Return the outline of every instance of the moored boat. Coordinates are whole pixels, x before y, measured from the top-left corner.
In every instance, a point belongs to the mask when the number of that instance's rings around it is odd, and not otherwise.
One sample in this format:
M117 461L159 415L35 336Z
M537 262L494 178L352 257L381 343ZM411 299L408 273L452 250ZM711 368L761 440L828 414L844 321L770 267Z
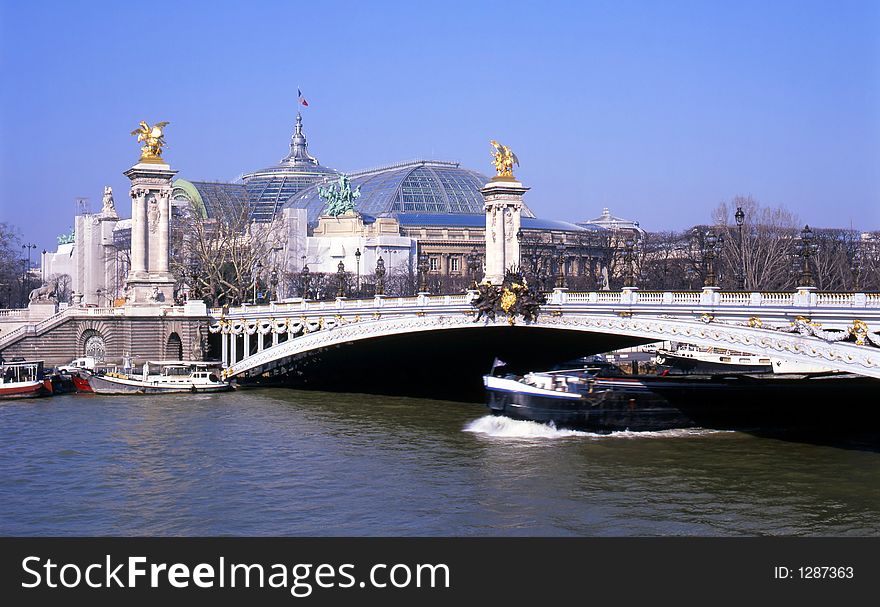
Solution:
M4 399L15 398L27 398L51 395L53 391L51 381L44 376L43 361L17 361L0 364L0 398Z
M88 376L88 382L92 391L98 394L146 394L191 392L195 393L227 391L233 389L231 383L220 378L219 363L199 361L154 361L145 363L140 375L114 371L99 372ZM157 368L160 372L153 374L149 373L151 368Z

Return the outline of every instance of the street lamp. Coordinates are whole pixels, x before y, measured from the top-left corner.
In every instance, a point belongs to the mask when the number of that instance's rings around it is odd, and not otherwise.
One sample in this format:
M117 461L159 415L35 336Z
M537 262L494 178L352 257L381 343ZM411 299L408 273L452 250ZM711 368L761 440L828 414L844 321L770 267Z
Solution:
M384 278L386 273L385 263L382 257L378 257L375 273L376 278L375 295L384 295L384 290L385 282Z
M801 240L798 249L798 251L802 259L802 269L799 281L799 287L814 287L812 271L810 264L810 257L816 252L817 246L813 241L813 230L806 224L801 233Z
M473 248L471 252L466 256L468 271L473 285L476 285L476 276L478 264L477 257L478 256L476 248Z
M717 285L715 270L715 247L718 240L713 231L707 230L705 237L705 256L707 267L706 276L704 284L704 287L716 287Z
M277 268L273 266L270 276L271 292L271 296L270 301L277 300L277 285L279 281Z
M853 275L853 291L857 292L862 288L861 281L863 266L863 259L862 250L860 244L862 243L858 243L853 256L851 267L851 271Z
M341 298L345 296L345 268L344 264L342 260L338 263L337 272L337 278L338 284L337 297Z
M27 259L22 282L22 292L23 301L27 302L24 299L30 291L30 270L31 250L36 249L38 245L31 243L27 244L23 244L22 248L27 250Z
M300 277L301 285L301 295L304 300L308 299L310 272L308 265L304 264L301 271ZM303 256L303 261L305 258Z
M358 298L360 295L360 261L362 253L360 251L358 247L355 252L357 273L356 274L356 287Z
M745 256L743 246L743 227L745 216L745 214L741 207L737 207L737 210L734 216L738 227L740 264L737 270L737 286L739 291L745 291Z
M565 247L562 243L556 246L557 260L557 265L556 288L561 289L566 288L565 265Z
M263 267L262 262L258 260L254 268L253 285L253 302L255 306L257 303L257 284Z
M419 285L419 292L423 293L427 293L428 288L427 285L427 276L429 268L428 261L428 255L424 253L420 253L418 261Z
M632 234L630 234L625 237L624 243L625 251L625 263L624 288L629 288L634 287L634 269L633 264L635 240Z

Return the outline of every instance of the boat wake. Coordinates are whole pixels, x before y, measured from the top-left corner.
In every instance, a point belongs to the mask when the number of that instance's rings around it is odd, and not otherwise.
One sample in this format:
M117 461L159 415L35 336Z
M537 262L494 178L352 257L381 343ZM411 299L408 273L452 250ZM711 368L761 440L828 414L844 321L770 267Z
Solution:
M465 425L462 431L498 438L545 439L553 439L573 437L600 438L604 439L615 438L634 439L657 438L671 438L694 437L726 432L727 431L698 428L679 429L655 431L616 431L609 434L603 434L562 428L558 428L551 422L544 424L532 421L516 420L504 416L488 415L472 421Z

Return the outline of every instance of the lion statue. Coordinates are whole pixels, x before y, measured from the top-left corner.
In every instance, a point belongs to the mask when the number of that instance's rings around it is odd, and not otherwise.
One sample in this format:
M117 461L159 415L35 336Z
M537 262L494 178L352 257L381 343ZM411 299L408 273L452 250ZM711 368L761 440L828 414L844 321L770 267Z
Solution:
M57 279L51 279L40 287L39 287L30 291L29 298L29 302L40 301L56 300L58 285Z

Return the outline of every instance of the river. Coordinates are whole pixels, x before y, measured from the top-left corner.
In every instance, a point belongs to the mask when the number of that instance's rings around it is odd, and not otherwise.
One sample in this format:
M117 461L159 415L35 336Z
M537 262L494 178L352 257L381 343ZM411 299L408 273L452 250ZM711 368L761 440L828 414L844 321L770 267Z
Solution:
M396 536L576 535L581 536L880 535L880 450L872 443L827 446L733 432L695 430L601 436L487 416L482 405L406 398L256 388L223 394L111 397L76 395L0 403L0 535L100 535L213 536L217 535Z

